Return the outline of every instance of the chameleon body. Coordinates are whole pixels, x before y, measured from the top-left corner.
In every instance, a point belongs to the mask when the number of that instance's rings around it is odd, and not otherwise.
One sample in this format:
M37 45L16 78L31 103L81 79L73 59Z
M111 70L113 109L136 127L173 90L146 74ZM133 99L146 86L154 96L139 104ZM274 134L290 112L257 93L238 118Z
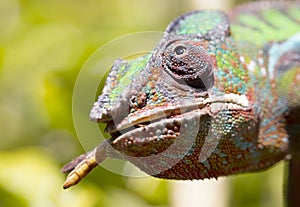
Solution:
M166 30L163 37L151 54L132 60L117 60L111 69L102 93L92 108L90 116L93 121L107 123L106 131L112 136L92 151L76 158L63 168L63 172L70 172L63 188L68 188L78 182L92 169L108 157L128 160L145 172L158 178L188 180L210 178L266 169L281 160L295 156L290 146L291 139L299 138L300 130L300 118L299 114L300 100L300 5L295 3L269 3L265 2L238 7L227 15L218 11L196 11L185 14L172 21Z

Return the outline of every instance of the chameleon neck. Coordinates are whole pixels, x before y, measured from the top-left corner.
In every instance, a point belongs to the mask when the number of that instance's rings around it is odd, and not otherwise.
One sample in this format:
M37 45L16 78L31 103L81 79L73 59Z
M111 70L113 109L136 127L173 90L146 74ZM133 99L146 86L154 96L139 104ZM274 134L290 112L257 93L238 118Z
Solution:
M300 84L299 86L300 78L300 33L283 42L279 43L273 43L269 50L269 62L268 69L271 75L270 80L275 79L276 84L278 93L281 98L285 100L290 110L293 110L300 107Z
M300 107L300 85L298 84L300 81L300 32L285 41L281 42L273 42L266 45L260 50L253 48L249 51L245 52L245 48L251 48L251 46L241 43L237 43L241 54L240 59L247 69L253 85L254 93L255 94L254 101L261 107L263 104L267 108L273 107L273 113L282 113L290 111Z

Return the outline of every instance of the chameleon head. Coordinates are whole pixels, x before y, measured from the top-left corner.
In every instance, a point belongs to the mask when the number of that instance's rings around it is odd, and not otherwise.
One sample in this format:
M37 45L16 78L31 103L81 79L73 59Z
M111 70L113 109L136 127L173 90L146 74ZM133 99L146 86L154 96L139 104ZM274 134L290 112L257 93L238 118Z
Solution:
M225 14L218 12L211 12L199 11L186 14L174 20L167 28L164 36L152 53L133 60L117 60L111 70L102 93L90 113L91 119L98 122L103 122L107 124L106 131L112 136L91 153L87 154L90 160L98 163L107 157L120 158L130 161L144 171L153 176L170 179L199 179L215 177L248 171L270 166L285 155L285 148L272 151L268 148L279 148L283 146L272 143L268 146L261 146L258 138L260 134L259 127L260 122L259 111L253 104L253 92L250 77L242 63L230 35L229 22ZM79 164L75 162L66 171Z
M274 155L281 159L284 153L280 151L272 151L261 146L257 138L259 134L259 122L258 111L253 105L250 77L242 63L230 35L229 22L225 14L218 12L192 12L176 19L168 27L164 36L150 56L145 56L135 60L118 63L113 67L120 68L124 66L127 71L123 77L133 80L128 85L120 90L121 80L114 85L120 91L118 95L108 99L116 89L114 88L100 96L98 101L92 110L91 119L107 123L107 132L111 134L107 151L110 157L115 157L128 160L149 174L157 177L177 179L195 179L215 177L257 169L261 166L268 166L274 163L274 156L270 159L271 152L280 152ZM135 70L138 63L142 63L146 59L146 63L133 75L132 70ZM109 78L107 84L111 84Z

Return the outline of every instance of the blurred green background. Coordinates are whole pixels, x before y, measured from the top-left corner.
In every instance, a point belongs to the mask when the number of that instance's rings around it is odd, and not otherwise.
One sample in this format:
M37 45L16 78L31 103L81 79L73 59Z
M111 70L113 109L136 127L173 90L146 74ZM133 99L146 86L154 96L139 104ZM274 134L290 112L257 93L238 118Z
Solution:
M53 0L0 0L0 166L0 207L27 207L82 206L86 207L99 206L111 207L136 206L140 207L159 206L180 206L183 199L187 199L196 206L205 206L204 199L212 199L219 203L214 206L244 206L249 207L272 206L282 206L282 189L284 169L284 165L280 164L267 172L235 176L211 183L212 186L217 185L221 192L208 190L213 188L200 182L181 182L161 180L149 177L143 178L136 178L124 177L110 172L100 167L95 170L77 186L67 190L62 190L62 185L66 176L60 172L60 168L71 159L84 151L78 140L72 118L72 93L78 73L90 55L98 48L109 41L127 34L144 31L163 31L171 20L184 12L204 8L217 8L228 9L235 5L237 1L212 0L208 1L185 0L126 0L107 1L103 0L67 0L63 1ZM192 194L199 191L199 195Z

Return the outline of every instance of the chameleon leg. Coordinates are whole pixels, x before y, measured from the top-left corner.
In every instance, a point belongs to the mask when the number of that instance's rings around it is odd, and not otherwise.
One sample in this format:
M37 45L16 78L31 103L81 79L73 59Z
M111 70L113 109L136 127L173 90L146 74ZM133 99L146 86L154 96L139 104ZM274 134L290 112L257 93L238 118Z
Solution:
M101 162L105 160L107 156L106 154L106 150L107 142L105 141L102 143L97 147L93 150L76 158L62 168L62 172L66 173L70 172L69 173L63 186L64 190L72 186L77 184L82 179L94 168Z

